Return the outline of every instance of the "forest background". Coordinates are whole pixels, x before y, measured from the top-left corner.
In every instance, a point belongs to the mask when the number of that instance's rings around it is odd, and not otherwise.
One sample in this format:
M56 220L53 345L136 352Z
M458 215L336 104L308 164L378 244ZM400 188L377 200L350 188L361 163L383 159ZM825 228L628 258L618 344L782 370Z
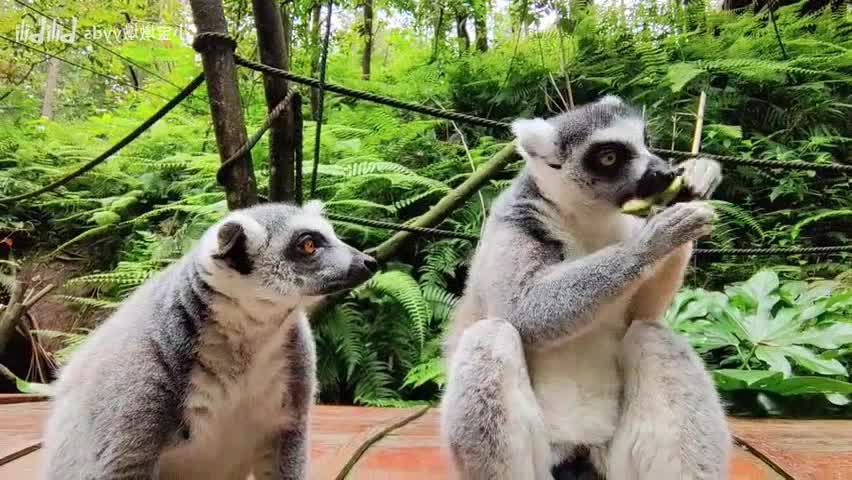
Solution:
M612 92L643 108L654 147L690 150L700 92L707 94L701 150L743 158L852 164L852 10L844 2L823 0L707 3L701 0L606 2L542 0L342 0L334 2L326 74L328 81L397 98L498 120L553 114ZM202 231L226 212L224 195L215 178L219 160L204 87L108 162L51 193L0 208L0 320L17 284L32 294L55 287L7 330L9 342L0 342L0 362L11 370L0 388L30 390L49 379L87 333L139 284L185 252ZM0 0L0 197L32 192L92 159L142 122L201 71L200 59L191 47L193 28L188 3L175 0L86 1ZM850 416L852 349L852 253L826 255L698 255L665 321L688 338L709 365L732 414ZM321 402L393 406L437 401L445 378L439 358L440 335L462 290L473 243L468 240L420 237L373 279L321 314L316 325ZM507 132L446 121L328 94L324 101L316 195L333 212L400 223L418 217L510 141ZM764 169L728 164L715 204L720 214L714 234L700 245L707 248L848 245L852 236L852 179L845 173L828 170ZM317 78L328 3L314 0L278 1L287 38L290 70ZM517 158L440 227L476 235L495 195L505 188L521 164ZM258 59L250 2L225 0L228 24L242 57ZM238 70L243 112L250 133L262 123L266 113L261 74ZM304 97L303 172L311 172L319 101L316 92L296 85ZM339 234L358 248L374 247L394 232L335 222ZM264 138L251 153L262 194L268 181L268 144ZM309 197L309 174L302 185Z

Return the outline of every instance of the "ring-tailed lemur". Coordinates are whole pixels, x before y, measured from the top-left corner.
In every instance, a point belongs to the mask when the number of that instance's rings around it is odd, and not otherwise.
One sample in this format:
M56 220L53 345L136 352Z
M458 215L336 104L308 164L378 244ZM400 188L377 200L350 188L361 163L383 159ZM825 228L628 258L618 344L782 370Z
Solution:
M628 199L663 191L677 172L647 149L642 115L617 97L609 96L549 119L515 120L516 147L527 165L495 202L474 255L465 292L454 313L444 349L449 381L442 402L442 432L455 468L464 479L549 479L579 455L586 457L598 474L613 480L718 480L726 477L730 441L721 403L701 360L685 341L659 322L682 281L694 240L709 232L713 211L701 201L678 202L646 220L621 213L620 206ZM721 169L715 161L689 160L681 169L692 200L709 197L721 179Z
M96 329L61 372L45 437L45 478L50 480L169 479L276 479L306 479L308 418L315 391L315 350L305 308L327 294L353 287L368 279L376 269L376 261L342 242L321 214L322 204L312 201L302 208L283 204L266 204L232 212L206 232L191 252L137 289L104 324Z

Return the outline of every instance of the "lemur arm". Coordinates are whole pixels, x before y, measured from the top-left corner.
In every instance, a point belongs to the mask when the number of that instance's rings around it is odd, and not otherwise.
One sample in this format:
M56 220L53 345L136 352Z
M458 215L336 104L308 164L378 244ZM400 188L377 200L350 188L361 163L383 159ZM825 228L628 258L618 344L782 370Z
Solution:
M675 295L682 285L687 267L692 254L693 245L689 243L678 248L658 263L651 274L641 282L641 285L632 298L627 320L629 324L636 320L651 321L655 322L660 321L671 303Z
M632 299L627 321L641 320L655 322L661 320L683 282L688 263L691 258L694 242L688 242L674 250L656 264L651 274L641 282L641 286ZM709 199L721 181L721 166L715 161L700 158L688 160L681 165L687 188L682 189L674 203ZM634 236L638 234L647 221L625 215L625 220L635 222L632 228Z
M642 253L638 247L628 243L620 243L602 249L592 254L575 259L560 260L561 246L553 246L537 240L529 233L517 227L495 229L494 243L484 259L495 268L490 285L483 289L485 304L495 305L498 311L488 312L511 323L517 329L525 345L543 348L579 334L590 326L599 308L610 300L633 292L644 268L651 263L650 256Z
M96 461L91 472L92 477L101 480L150 480L159 478L159 459L172 433L178 431L181 423L178 411L181 401L181 395L167 366L173 358L153 341L145 347L139 347L146 352L138 354L133 364L126 365L122 376L107 381L103 388L123 393L106 394L92 406L100 412L95 418L100 443L97 447Z

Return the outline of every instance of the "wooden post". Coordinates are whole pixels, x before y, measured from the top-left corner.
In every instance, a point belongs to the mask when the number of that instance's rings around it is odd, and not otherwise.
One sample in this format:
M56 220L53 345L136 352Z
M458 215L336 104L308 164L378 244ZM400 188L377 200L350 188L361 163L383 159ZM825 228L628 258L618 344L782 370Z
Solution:
M691 153L694 155L698 154L700 148L703 129L703 124L706 101L706 93L702 90L700 95L698 109L696 117L696 123L691 149Z
M302 102L301 95L295 91L291 97L291 102L290 110L294 115L293 119L294 139L295 186L296 203L300 205L303 203L303 129Z
M295 176L295 112L291 108L272 123L270 130L269 153L270 176L269 181L269 200L273 202L292 202L296 201ZM267 65L286 70L288 66L288 49L280 11L275 2L271 0L253 0L253 6L260 62ZM288 91L287 81L279 76L264 73L264 88L267 105L270 112L284 99Z
M202 57L214 130L220 157L223 162L236 152L247 140L247 136L242 111L232 46L223 41L210 39L197 45ZM253 171L250 152L246 152L242 158L234 162L227 172L225 189L227 202L229 209L244 208L258 203L255 175ZM199 33L212 32L227 34L227 25L221 0L189 0L195 24Z

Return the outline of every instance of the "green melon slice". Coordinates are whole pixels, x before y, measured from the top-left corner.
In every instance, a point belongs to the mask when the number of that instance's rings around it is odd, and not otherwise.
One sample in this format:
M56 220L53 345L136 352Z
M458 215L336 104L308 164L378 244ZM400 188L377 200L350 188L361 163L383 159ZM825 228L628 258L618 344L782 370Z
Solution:
M622 205L622 213L641 215L648 212L655 205L664 205L673 200L683 187L683 177L677 176L667 188L663 192L641 199L633 199L629 200Z

